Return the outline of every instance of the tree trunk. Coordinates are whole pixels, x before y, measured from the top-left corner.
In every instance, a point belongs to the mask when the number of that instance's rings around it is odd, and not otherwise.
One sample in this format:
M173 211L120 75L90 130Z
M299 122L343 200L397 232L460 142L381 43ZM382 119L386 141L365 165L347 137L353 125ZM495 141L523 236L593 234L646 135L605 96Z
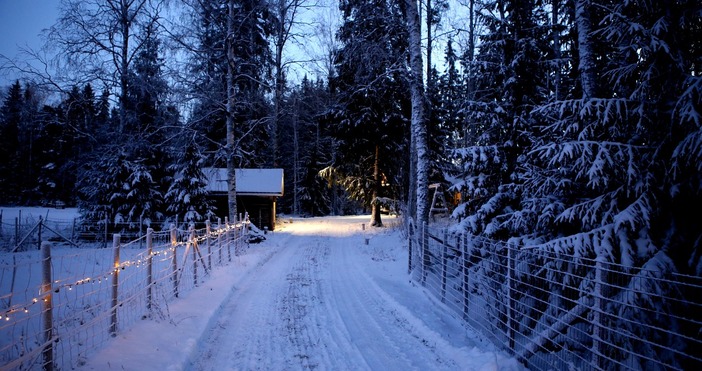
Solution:
M293 215L299 215L300 210L299 203L299 193L298 188L300 180L300 175L299 162L300 153L298 131L298 118L299 106L298 101L296 96L295 98L294 105L293 120L292 125L293 123Z
M578 70L579 68L584 99L589 99L597 96L596 66L591 44L590 45L591 23L589 9L591 5L589 0L575 0L575 22L577 27L578 41L579 63Z
M552 20L551 24L553 28L553 41L554 59L556 60L553 86L554 96L556 100L560 100L561 67L561 50L559 30L557 28L559 24L559 4L561 0L552 0Z
M228 187L228 198L229 220L233 222L237 217L236 184L236 166L234 157L235 153L234 121L235 105L235 88L234 83L235 78L233 41L235 30L234 20L236 5L235 0L229 0L229 7L228 11L229 15L227 25L227 57L228 61L227 76L227 105L226 132L227 140L226 149L227 165Z
M275 82L273 122L270 132L271 138L272 165L276 168L278 160L278 132L281 113L282 98L284 86L283 66L282 57L285 42L287 38L285 24L287 16L286 12L287 8L284 0L278 0L277 9L279 21L277 27L275 45Z
M120 103L119 116L119 133L123 134L126 127L127 117L128 78L129 60L129 48L130 26L129 8L123 6L121 10L120 26L122 27L122 43L120 53L120 95L119 99Z
M374 169L373 179L374 179L373 195L372 197L373 201L371 206L372 210L371 220L370 225L376 227L381 227L383 226L381 218L381 206L377 199L380 195L381 189L381 183L379 167L379 145L376 144L375 148Z
M468 49L463 56L468 60L467 71L466 93L469 101L473 101L475 99L476 91L475 65L474 61L475 57L475 31L476 27L475 20L475 12L474 10L475 0L470 0L469 4ZM474 127L464 127L463 144L466 147L472 146L477 137ZM475 126L472 123L468 125Z
M421 44L421 29L417 2L413 0L406 0L406 19L409 37L410 65L411 70L410 77L410 85L412 105L411 132L415 145L410 152L416 153L416 220L418 225L428 221L428 181L429 159L427 132L427 126L425 114L426 108L426 100L423 81L423 68Z
M430 92L432 85L433 84L431 71L432 67L431 65L432 59L432 48L433 44L432 35L432 7L431 0L426 0L426 30L427 42L426 46L427 58L426 74L427 78L427 87ZM420 33L421 31L421 25L420 27Z

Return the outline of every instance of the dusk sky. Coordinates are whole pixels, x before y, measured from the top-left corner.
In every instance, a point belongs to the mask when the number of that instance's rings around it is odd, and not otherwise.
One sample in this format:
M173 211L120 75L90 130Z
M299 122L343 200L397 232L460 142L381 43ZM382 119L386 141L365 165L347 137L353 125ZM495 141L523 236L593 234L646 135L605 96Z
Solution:
M17 56L20 47L30 46L30 48L37 49L42 46L42 41L39 36L42 30L49 27L54 24L58 11L58 0L0 0L0 53L6 57L11 59ZM14 77L4 75L4 73L0 73L0 87L8 84L8 78L13 81Z

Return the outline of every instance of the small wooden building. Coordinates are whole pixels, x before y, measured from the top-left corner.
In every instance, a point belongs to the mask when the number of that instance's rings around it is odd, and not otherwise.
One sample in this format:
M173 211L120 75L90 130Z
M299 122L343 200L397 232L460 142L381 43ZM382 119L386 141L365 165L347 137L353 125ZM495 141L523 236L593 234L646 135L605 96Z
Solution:
M239 214L248 213L251 222L262 230L266 227L270 230L274 230L276 222L276 208L277 198L283 196L284 190L284 184L283 169L236 169L236 176L237 210ZM215 214L222 218L229 214L228 205L228 185L226 168L208 168L204 171L208 179L207 189L216 209Z

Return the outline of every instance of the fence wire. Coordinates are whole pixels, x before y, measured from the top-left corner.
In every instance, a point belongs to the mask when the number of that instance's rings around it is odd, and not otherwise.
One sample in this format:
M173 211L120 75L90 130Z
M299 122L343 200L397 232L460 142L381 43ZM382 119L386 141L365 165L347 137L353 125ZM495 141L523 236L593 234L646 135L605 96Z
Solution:
M411 227L409 269L412 280L422 285L468 325L511 354L531 369L582 370L599 369L635 370L702 369L702 278L676 273L673 265L662 252L641 267L633 268L609 262L601 257L540 250L425 226L417 229Z
M0 370L50 369L73 369L85 363L89 356L104 345L111 337L145 318L169 319L167 304L175 298L186 294L205 280L211 271L217 267L226 265L239 254L243 254L248 246L248 222L200 229L155 232L151 234L151 244L145 242L146 236L130 241L116 243L119 248L84 248L63 247L53 249L49 257L51 274L49 289L42 287L46 260L42 255L45 249L0 254ZM120 251L118 261L114 250Z

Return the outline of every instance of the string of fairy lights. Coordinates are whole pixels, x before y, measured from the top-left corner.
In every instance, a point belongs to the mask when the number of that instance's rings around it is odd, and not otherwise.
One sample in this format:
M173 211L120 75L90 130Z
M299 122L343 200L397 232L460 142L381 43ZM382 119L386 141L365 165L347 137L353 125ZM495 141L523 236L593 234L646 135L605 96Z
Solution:
M59 280L54 281L50 291L44 292L35 297L28 303L14 305L0 312L0 323L11 321L18 314L29 314L34 306L47 302L51 293L58 293L64 290L72 291L76 287L89 284L101 284L105 282L110 282L110 277L130 267L140 268L143 265L147 265L149 260L160 255L165 259L175 253L179 247L187 246L194 243L196 247L210 238L219 238L220 236L238 228L242 224L236 224L232 225L226 225L210 232L185 241L170 242L170 247L156 251L152 251L149 256L143 256L139 259L123 261L116 266L103 274L92 277L86 277L74 281L63 283ZM131 241L123 246L135 243Z

